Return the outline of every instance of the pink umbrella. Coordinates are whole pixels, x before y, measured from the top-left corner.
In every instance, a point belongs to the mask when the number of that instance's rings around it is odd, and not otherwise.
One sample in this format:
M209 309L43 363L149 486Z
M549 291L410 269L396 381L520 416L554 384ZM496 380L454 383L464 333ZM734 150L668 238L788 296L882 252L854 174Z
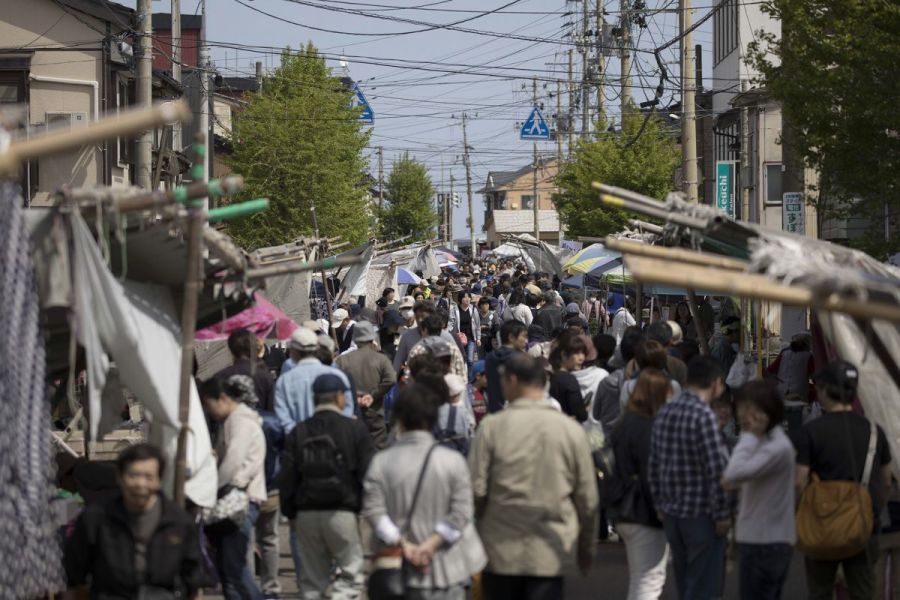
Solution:
M195 340L204 341L226 340L232 332L241 329L248 329L260 337L285 341L289 339L294 330L298 328L297 324L260 294L256 293L254 297L255 305L221 322L197 331L195 335Z

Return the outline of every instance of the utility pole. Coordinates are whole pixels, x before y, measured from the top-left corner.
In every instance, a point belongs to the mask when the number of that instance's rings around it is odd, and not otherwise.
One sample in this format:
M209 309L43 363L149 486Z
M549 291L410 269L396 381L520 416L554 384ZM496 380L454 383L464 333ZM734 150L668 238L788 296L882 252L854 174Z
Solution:
M139 0L137 5L140 31L139 47L140 51L138 62L138 77L136 86L138 105L147 108L152 104L152 53L151 49L152 37L152 9L151 0ZM138 137L136 143L136 184L143 189L151 189L152 131L146 130Z
M632 68L631 45L631 16L629 4L629 0L620 0L620 25L622 33L622 47L620 51L621 61L621 92L620 90L622 120L624 123L624 117L630 106L630 95L631 83L630 76Z
M446 245L447 240L446 237L447 230L446 228L447 198L445 193L444 164L443 154L441 157L441 178L438 199L439 197L439 206L440 212L439 216L440 224L440 234L438 237L442 239Z
M378 146L378 167L379 189L379 210L383 209L384 197L384 181L383 158L383 146Z
M574 111L575 101L574 78L574 60L573 49L568 49L568 153L571 158L574 139L574 119L575 115Z
M206 41L206 28L207 24L206 7L206 0L201 0L201 36L199 48L200 90L200 116L198 124L198 128L205 141L206 148L203 159L203 172L202 181L208 184L210 171L209 156L210 158L209 111L209 60L208 47ZM209 198L204 198L204 210L209 210Z
M539 207L538 186L538 143L536 139L533 143L533 177L532 198L533 210L534 236L537 241L540 241ZM538 105L537 81L534 77L532 82L533 92L533 103L536 108Z
M182 83L182 68L181 63L182 51L182 44L180 0L171 0L171 28L172 50L172 61L171 70L173 79L180 84ZM181 122L175 122L172 127L172 149L176 151L181 151L182 145Z
M454 186L455 178L451 170L449 181L450 190L449 193L450 197L448 202L445 202L447 215L447 241L448 245L451 245L453 241L452 232L452 214L453 204L455 200L454 193Z
M257 84L257 91L260 95L262 91L263 73L263 65L261 61L255 61L255 76Z
M749 110L745 103L741 108L740 119L740 158L741 162L740 175L741 197L741 207L740 211L735 211L736 214L740 214L741 219L746 222L750 222L751 218L750 195L750 155L749 132ZM746 80L741 80L741 92L746 91L747 85Z
M698 203L698 179L695 104L695 94L696 84L695 79L694 50L692 35L689 31L692 24L691 0L680 0L680 32L684 35L681 39L682 116L683 190L689 203Z
M467 120L467 115L464 111L462 118L464 150L464 161L466 172L466 187L468 206L468 224L470 231L470 250L472 259L476 258L476 236L474 226L474 212L470 162L469 151L469 146L467 140L467 130L466 126Z
M590 77L590 43L588 42L589 20L589 4L590 0L582 0L583 15L581 43L582 63L582 91L581 138L587 140L590 130Z
M557 130L556 135L558 168L560 167L563 159L563 140L560 129L560 125L562 114L562 105L561 92L562 84L558 79L556 87L556 98Z
M597 85L597 116L598 122L604 118L605 114L605 106L604 89L606 74L606 64L603 46L603 33L604 27L603 0L596 0L595 41L598 68Z

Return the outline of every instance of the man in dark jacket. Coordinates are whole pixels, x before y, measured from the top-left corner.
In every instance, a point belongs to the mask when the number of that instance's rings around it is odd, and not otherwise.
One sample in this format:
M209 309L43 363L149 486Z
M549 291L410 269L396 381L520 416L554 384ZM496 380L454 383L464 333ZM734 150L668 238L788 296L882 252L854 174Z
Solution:
M371 323L359 322L354 329L354 341L358 348L337 358L336 365L347 374L354 384L357 394L358 405L361 409L362 416L376 448L382 449L387 446L387 431L384 414L383 397L396 381L396 373L390 360L375 348L374 343L376 335L375 328Z
M527 328L522 322L515 320L510 320L503 323L500 330L501 347L488 354L485 360L485 370L487 375L488 407L489 413L495 413L503 409L506 400L503 394L500 368L515 352L524 352L528 342L528 333Z
M163 495L160 490L164 459L160 450L148 444L138 444L123 450L117 461L118 478L121 494L106 504L87 506L77 520L72 533L65 543L64 563L69 586L91 584L91 597L99 600L150 597L154 593L193 598L204 583L197 529L190 516Z
M564 308L555 304L555 294L552 290L543 292L542 299L542 305L536 312L534 319L534 324L540 325L548 336L563 325L566 314Z
M362 482L374 452L374 448L366 426L360 421L341 415L346 402L344 382L337 374L327 373L319 376L313 383L315 411L312 417L298 424L287 437L280 481L282 513L293 520L297 539L300 563L299 581L301 589L309 592L310 597L323 597L330 585L334 597L356 597L362 590L363 555L358 530L357 515L361 508ZM333 566L340 568L340 573L332 584L331 575Z

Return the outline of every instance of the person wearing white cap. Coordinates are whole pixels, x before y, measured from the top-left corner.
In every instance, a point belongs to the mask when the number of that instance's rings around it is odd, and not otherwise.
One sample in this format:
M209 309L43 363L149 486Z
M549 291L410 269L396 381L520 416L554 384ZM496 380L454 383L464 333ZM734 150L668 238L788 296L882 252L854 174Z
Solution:
M355 404L350 381L344 373L335 367L324 365L316 357L319 342L317 334L309 329L300 326L292 335L288 346L294 366L277 380L275 392L275 411L279 422L287 435L297 424L311 417L315 409L311 383L320 375L327 373L336 373L346 384L347 403L342 412L348 416L353 416Z
M357 322L350 318L350 314L346 309L338 308L332 312L331 326L334 330L338 344L339 352L342 353L350 349L353 345L353 330Z

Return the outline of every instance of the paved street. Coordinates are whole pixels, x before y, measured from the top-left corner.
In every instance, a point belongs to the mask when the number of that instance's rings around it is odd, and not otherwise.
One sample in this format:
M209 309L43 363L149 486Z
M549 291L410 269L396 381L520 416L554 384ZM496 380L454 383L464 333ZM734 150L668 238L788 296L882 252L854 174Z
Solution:
M597 559L588 577L572 576L567 581L566 600L614 600L623 599L627 596L628 579L627 566L624 546L620 543L604 543L597 546ZM284 592L281 597L285 600L294 600L299 598L290 555L287 545L287 526L282 526L281 577ZM795 554L783 596L784 598L797 600L806 596L802 560ZM730 562L728 568L725 599L739 599L737 565ZM670 569L662 600L678 600L674 584L674 576ZM206 597L218 600L222 596L212 595Z

